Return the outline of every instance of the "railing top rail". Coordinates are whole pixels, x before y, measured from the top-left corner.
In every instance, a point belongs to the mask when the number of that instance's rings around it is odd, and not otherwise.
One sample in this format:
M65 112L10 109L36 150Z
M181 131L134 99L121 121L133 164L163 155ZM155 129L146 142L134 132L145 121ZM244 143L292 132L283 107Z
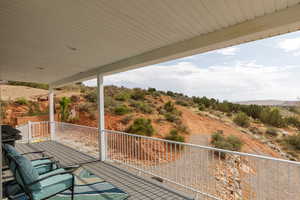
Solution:
M160 141L175 144L187 146L209 150L226 153L233 154L233 155L246 156L260 159L277 161L291 164L298 165L300 166L300 162L287 160L282 159L268 156L252 154L251 153L239 152L222 149L206 146L196 144L179 142L169 140L158 138L151 137L133 134L128 133L119 131L105 129L104 132L112 133L123 134L130 136L138 137L147 139L152 140ZM93 129L97 130L98 129L97 127L93 127L82 125L74 124L63 122L54 122L56 123L60 123L66 125L75 126L85 128ZM41 123L48 123L48 121L44 121L40 122L31 122L36 124Z
M298 165L300 166L300 162L287 160L282 159L268 156L252 154L243 152L239 152L222 149L214 148L215 147L204 146L196 144L179 142L169 140L158 138L151 137L133 134L128 133L119 131L105 129L104 132L113 133L122 134L130 136L138 137L147 139L171 143L181 145L189 146L202 149L209 150L226 153L242 156L254 157L255 158L261 159L270 160L287 163L291 164Z
M72 126L70 125L84 128L86 128L98 130L98 128L97 127L93 127L84 125L73 124L65 122L56 122L58 121L54 122L59 124L60 123L61 124L68 125Z
M38 122L30 122L32 125L37 124L46 124L50 122L48 121L40 121Z

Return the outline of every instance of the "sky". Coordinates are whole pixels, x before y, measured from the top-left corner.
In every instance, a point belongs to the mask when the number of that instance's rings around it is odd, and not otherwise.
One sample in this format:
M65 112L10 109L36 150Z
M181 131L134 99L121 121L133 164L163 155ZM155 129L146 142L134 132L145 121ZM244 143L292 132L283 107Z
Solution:
M122 86L133 88L137 87L142 88L146 88L153 87L157 89L165 91L169 90L182 93L191 96L205 96L222 100L236 101L257 100L268 100L272 99L281 100L297 100L300 96L300 31L252 42L217 50L212 51L166 62L104 77L104 84ZM84 83L91 86L96 86L96 80L90 80Z

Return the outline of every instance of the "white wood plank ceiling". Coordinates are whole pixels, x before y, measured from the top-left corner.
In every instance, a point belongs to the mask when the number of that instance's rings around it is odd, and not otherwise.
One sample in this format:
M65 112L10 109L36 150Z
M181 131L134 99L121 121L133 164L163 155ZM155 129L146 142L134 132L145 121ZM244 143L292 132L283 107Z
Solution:
M0 0L0 79L50 83L56 86L92 77L98 73L109 74L194 54L288 32L298 30L300 26L300 14L299 0L125 0L25 0Z

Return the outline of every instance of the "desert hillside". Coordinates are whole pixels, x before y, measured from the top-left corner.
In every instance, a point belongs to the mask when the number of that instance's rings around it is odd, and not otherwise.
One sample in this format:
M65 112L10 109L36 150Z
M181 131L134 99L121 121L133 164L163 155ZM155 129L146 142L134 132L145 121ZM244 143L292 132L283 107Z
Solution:
M106 128L111 129L173 140L203 145L210 145L220 148L272 156L295 160L298 160L300 145L294 141L298 140L298 132L300 127L298 107L293 106L276 107L272 106L243 105L201 97L189 97L183 94L171 92L157 91L154 87L146 90L137 88L133 89L113 86L105 86L105 114ZM3 104L4 123L16 125L28 116L32 120L47 120L48 107L47 90L25 86L7 85L1 85L1 91ZM96 89L92 87L87 87L81 84L65 87L55 91L55 106L57 120L78 124L97 127L97 120ZM212 138L221 138L218 142ZM62 108L63 104L68 106Z

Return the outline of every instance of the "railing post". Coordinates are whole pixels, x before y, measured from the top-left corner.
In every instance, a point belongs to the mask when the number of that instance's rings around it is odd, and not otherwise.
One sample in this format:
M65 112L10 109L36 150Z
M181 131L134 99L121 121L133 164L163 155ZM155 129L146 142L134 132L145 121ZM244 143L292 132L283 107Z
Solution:
M49 104L49 116L50 132L50 136L51 140L55 141L55 134L56 134L55 130L55 126L54 111L54 90L51 86L49 89L49 94L48 98Z
M106 159L106 152L107 148L105 136L105 129L104 102L104 92L103 75L98 74L97 77L97 94L98 116L98 123L99 141L99 156L101 161L105 161Z
M28 121L28 143L31 143L32 139L32 125L31 121Z

